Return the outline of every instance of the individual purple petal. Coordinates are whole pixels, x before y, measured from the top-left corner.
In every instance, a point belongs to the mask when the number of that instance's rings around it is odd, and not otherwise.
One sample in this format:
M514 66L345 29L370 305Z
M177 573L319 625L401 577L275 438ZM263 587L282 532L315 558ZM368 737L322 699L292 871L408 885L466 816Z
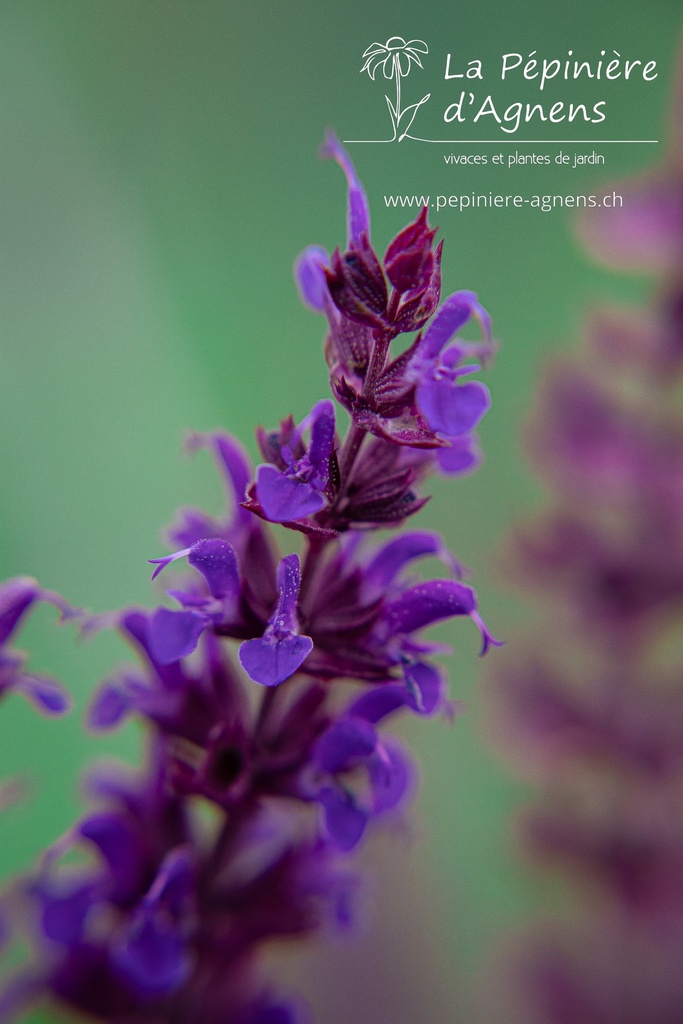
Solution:
M125 900L139 887L145 868L141 838L125 820L113 813L102 812L91 815L82 821L78 831L81 836L95 845L106 862L109 872L109 885L112 895Z
M152 615L149 625L149 642L152 655L162 665L168 665L178 661L195 650L200 636L211 620L206 616L194 611L174 611L164 608L158 608Z
M194 870L189 848L182 846L173 849L164 857L156 877L144 900L145 906L162 905L174 918L178 918L189 906L193 890Z
M318 799L323 809L323 822L330 839L337 848L342 851L348 851L355 847L360 840L367 824L368 814L357 805L352 795L344 791L339 791L330 787L325 787L318 793Z
M348 715L364 719L369 722L376 723L396 710L407 705L410 699L410 694L404 685L396 683L389 683L376 686L368 690L349 706L347 713Z
M313 245L306 248L297 258L294 268L295 278L302 301L315 312L325 312L329 297L323 266L330 266L330 258L326 250L319 246Z
M365 569L364 577L368 584L384 588L392 582L407 562L431 555L440 557L456 574L462 573L462 567L445 547L442 539L438 534L425 531L412 531L398 537L381 547L375 556Z
M256 469L256 490L259 502L267 518L272 522L286 522L303 518L321 510L327 503L325 497L309 483L284 474L273 465L263 464Z
M463 584L451 580L440 579L418 584L404 592L398 599L386 605L382 615L389 625L392 633L409 633L448 617L462 615L472 615L476 608L476 596L473 590Z
M192 960L184 937L175 926L169 924L160 914L142 912L133 919L113 953L114 963L126 982L143 997L158 998L177 990L190 976Z
M240 662L251 679L256 682L266 686L277 686L295 673L313 648L313 642L309 637L291 634L277 639L272 635L246 641L240 646L238 654Z
M308 459L320 480L323 487L329 477L329 462L333 446L335 434L335 411L333 402L329 399L323 399L316 404L311 412L311 437L308 452Z
M334 159L344 172L346 176L348 189L348 210L347 214L348 232L347 245L359 240L363 232L370 234L370 221L369 206L365 192L356 172L353 164L348 154L334 133L328 130L320 153L321 157Z
M476 610L471 613L471 617L479 629L482 639L482 647L480 651L480 656L484 656L487 652L490 646L494 646L499 647L504 646L505 641L500 641L495 638L488 629L484 621Z
M482 457L476 439L473 435L467 433L456 437L448 438L452 442L448 448L439 449L436 454L437 463L440 471L448 475L457 475L467 473L478 467Z
M430 427L435 431L451 436L458 436L466 433L475 428L492 404L488 388L480 382L471 382L461 385L444 378L437 377L425 381L418 386L416 394L418 404Z
M40 595L40 587L36 580L29 577L17 577L6 582L0 588L0 646L7 642L23 615Z
M473 316L479 320L485 339L490 341L490 318L487 312L480 304L475 293L467 291L461 291L451 295L441 306L423 337L419 355L426 358L435 358L454 334Z
M418 661L405 667L404 671L406 682L410 695L410 706L420 714L429 715L439 711L443 704L445 686L442 674L437 668L424 662Z
M270 623L275 632L282 630L294 630L298 627L297 608L298 595L300 583L300 566L298 556L294 554L290 554L282 559L277 568L277 585L279 597L278 602Z
M120 723L130 710L130 695L118 680L107 680L101 686L97 692L88 710L87 723L90 728L97 731L111 729Z
M267 686L277 685L292 675L300 666L313 648L311 637L299 635L297 607L300 573L298 556L292 553L281 560L277 572L278 602L262 637L247 641L240 646L238 655L243 668L254 681Z
M229 597L236 599L239 593L239 577L236 554L232 546L226 541L219 538L202 539L192 546L188 555L188 563L200 571L206 580L212 595L216 598L222 599Z
M13 683L15 689L23 693L35 707L49 715L62 715L71 707L71 700L69 696L57 682L47 677L20 674Z
M368 757L375 751L377 744L377 736L371 724L362 718L344 717L333 723L322 735L316 743L313 753L313 758L320 768L332 774L336 774L346 770L358 762Z
M373 800L373 808L377 814L394 808L407 793L411 779L411 766L406 756L397 745L383 747L383 757L375 759L369 763L368 769Z
M41 923L43 932L50 940L69 945L78 941L81 937L86 918L96 899L96 888L92 883L76 886L70 891L57 893L51 892L49 886L39 886L38 894L42 904Z

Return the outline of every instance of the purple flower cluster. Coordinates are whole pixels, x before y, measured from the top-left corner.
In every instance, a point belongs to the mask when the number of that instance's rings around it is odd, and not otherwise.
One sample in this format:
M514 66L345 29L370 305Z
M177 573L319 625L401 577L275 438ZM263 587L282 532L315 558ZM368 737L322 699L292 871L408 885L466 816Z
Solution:
M551 614L537 629L527 656L498 672L499 736L519 765L543 784L543 798L523 816L521 827L526 847L536 862L570 874L578 899L572 920L535 930L517 961L518 1020L531 1024L676 1024L683 1019L683 696L681 624L683 613L683 422L679 392L683 367L683 229L675 211L683 209L683 111L681 91L669 164L648 178L619 189L625 197L623 209L601 210L583 224L592 248L628 266L665 272L654 303L646 312L601 312L590 322L582 354L555 362L546 375L537 413L526 435L534 465L552 490L554 501L512 539L510 568L517 586L523 580Z
M469 291L454 294L439 307L441 250L423 212L389 244L382 266L370 243L367 201L348 156L332 136L324 151L342 166L349 182L349 244L329 258L318 248L306 250L296 265L304 299L328 318L326 349L333 394L352 416L346 439L338 438L334 401L323 398L298 425L290 415L273 431L256 431L263 462L254 469L240 444L223 432L191 436L191 449L209 449L227 488L227 511L223 519L185 508L167 534L174 553L154 560L154 578L174 562L184 571L168 592L174 606L130 609L84 620L85 631L113 626L129 642L138 660L115 671L98 689L87 714L92 730L110 730L132 714L147 724L147 764L137 775L108 771L92 774L87 788L96 807L51 848L15 898L32 920L36 957L0 997L0 1020L10 1017L26 1000L47 994L67 1008L113 1024L293 1024L308 1017L302 1005L274 994L258 978L255 955L267 939L311 934L328 922L349 925L358 881L346 858L376 821L401 814L414 788L414 766L401 744L385 735L385 723L404 710L426 717L448 710L445 676L432 657L444 649L423 638L424 629L447 618L470 618L481 635L483 654L494 641L479 614L474 590L462 582L462 568L434 533L409 530L374 544L368 531L399 526L425 504L419 488L430 471L467 472L479 459L473 431L491 402L485 385L468 379L492 352L488 316ZM31 601L51 598L29 581L14 581L1 593L0 640L7 638ZM57 711L57 690L22 673L14 655L7 655L7 683ZM306 553L278 555L269 523L302 533ZM458 329L472 316L480 321L485 339L479 345L453 340ZM424 581L413 569L425 557L444 564L443 577ZM419 332L402 353L390 355L390 346L399 334Z

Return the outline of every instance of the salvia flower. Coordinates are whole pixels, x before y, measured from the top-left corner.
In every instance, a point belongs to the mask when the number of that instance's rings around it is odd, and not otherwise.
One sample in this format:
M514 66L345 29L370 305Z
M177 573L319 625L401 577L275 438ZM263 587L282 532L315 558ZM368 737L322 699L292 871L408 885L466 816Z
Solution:
M473 431L490 403L485 385L469 380L491 353L489 319L472 292L458 292L439 307L441 251L424 211L393 240L381 262L370 244L368 201L348 155L331 135L325 151L341 165L348 182L348 243L331 258L312 248L298 262L299 282L308 303L328 316L327 350L333 396L320 399L299 423L287 415L275 430L256 430L262 461L255 469L240 444L224 433L193 434L188 448L209 450L226 487L227 507L217 518L195 508L183 509L166 534L172 553L152 559L153 577L171 581L167 602L152 610L133 607L83 620L84 631L114 627L129 645L133 659L109 673L88 707L87 725L95 732L111 731L131 716L144 723L148 740L146 764L132 779L107 768L89 780L92 809L46 852L38 869L20 888L32 927L35 957L0 994L0 1021L8 1019L38 997L49 996L63 1009L113 1024L180 1024L305 1024L311 1019L302 1001L271 992L258 975L258 951L268 939L311 935L326 925L351 927L359 883L348 858L378 823L404 815L415 788L415 767L401 745L386 734L387 723L405 711L425 718L452 711L444 670L434 659L446 649L425 636L431 625L454 618L471 619L482 639L482 654L494 640L479 614L475 590L462 581L465 571L437 534L413 530L376 541L372 530L399 527L428 501L420 488L435 469L456 474L472 469L479 457ZM37 600L59 601L29 581L11 581L0 593L0 643L6 644L24 612ZM14 654L2 651L0 684L27 689ZM279 553L271 527L298 533L302 553ZM485 340L474 345L454 337L468 318L479 319ZM344 438L338 435L334 397L350 410L352 421ZM440 560L443 575L428 580L415 571L426 557ZM403 352L388 357L393 339L422 329ZM48 704L50 696L33 681L31 694Z

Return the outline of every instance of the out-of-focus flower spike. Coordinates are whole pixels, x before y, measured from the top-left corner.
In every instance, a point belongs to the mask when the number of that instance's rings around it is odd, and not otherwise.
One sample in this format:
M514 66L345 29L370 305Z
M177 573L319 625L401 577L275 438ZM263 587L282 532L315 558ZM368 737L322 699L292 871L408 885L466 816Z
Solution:
M277 686L296 672L313 648L311 637L299 634L297 606L300 577L299 557L294 553L285 557L280 563L277 570L278 602L262 637L243 642L238 650L240 663L252 680L266 686Z
M320 151L321 157L334 159L345 173L348 185L348 237L347 242L349 246L353 243L359 241L364 231L369 237L370 229L370 219L369 206L364 189L357 175L351 159L339 140L333 132L328 131Z
M330 267L330 256L321 246L313 245L308 247L297 257L294 267L294 275L301 299L307 306L315 312L325 313L329 301L329 295L323 267Z

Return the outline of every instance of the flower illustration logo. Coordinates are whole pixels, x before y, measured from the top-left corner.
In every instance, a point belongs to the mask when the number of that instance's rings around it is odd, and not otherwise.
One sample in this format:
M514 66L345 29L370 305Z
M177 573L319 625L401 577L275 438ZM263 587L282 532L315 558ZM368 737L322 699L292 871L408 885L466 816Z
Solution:
M407 42L401 36L390 37L384 44L375 41L362 53L365 60L360 73L367 71L373 82L380 67L386 80L395 80L396 94L394 104L389 97L385 96L392 122L393 134L391 141L401 141L407 137L419 107L429 99L430 93L426 94L420 101L401 108L401 79L407 77L413 64L423 67L419 56L428 54L428 46L423 40L414 39Z

